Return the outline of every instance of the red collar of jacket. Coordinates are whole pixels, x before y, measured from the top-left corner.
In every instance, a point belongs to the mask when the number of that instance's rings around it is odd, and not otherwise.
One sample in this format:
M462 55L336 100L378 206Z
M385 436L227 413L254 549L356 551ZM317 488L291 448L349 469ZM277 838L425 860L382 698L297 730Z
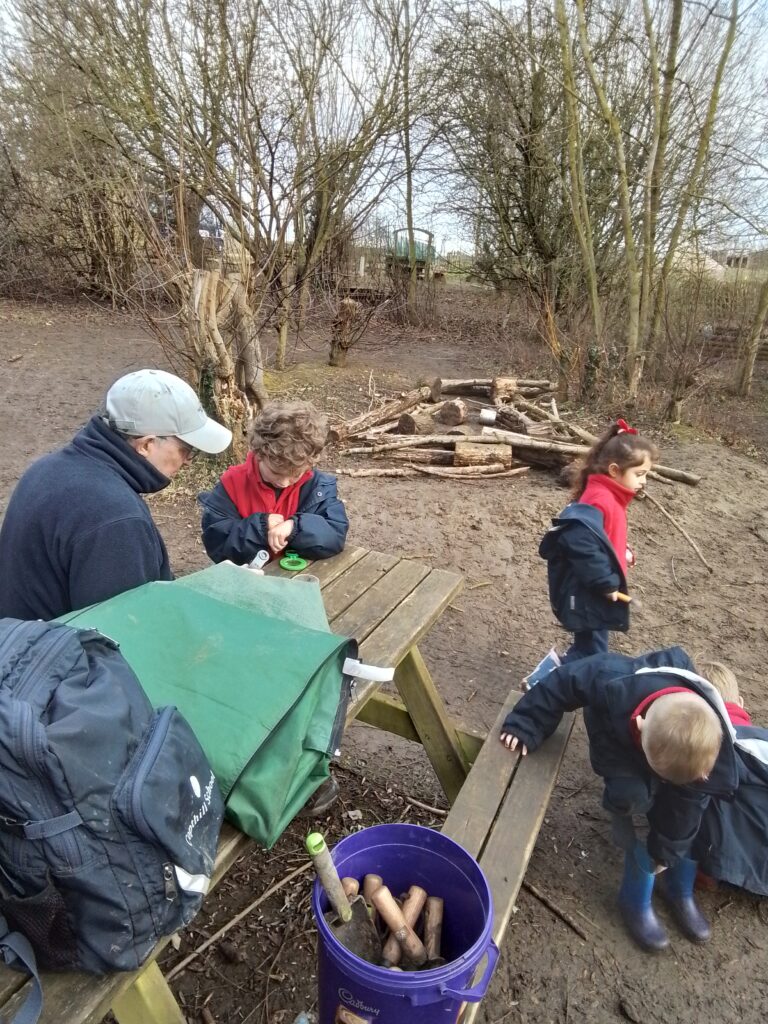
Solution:
M752 722L749 713L740 705L736 703L725 701L725 707L732 725L737 726L751 726Z
M577 501L596 507L603 515L604 529L613 547L621 566L625 566L627 562L627 507L635 496L634 492L605 474L590 474L584 491Z
M274 487L262 479L256 457L250 452L245 463L231 467L225 471L221 478L222 485L241 516L246 517L256 513L281 514L285 520L295 515L298 509L301 486L312 477L313 470L309 469L294 483L285 488L277 495Z
M636 719L643 716L648 710L651 704L660 697L668 694L677 693L682 693L693 694L694 692L687 687L671 686L659 690L645 697L631 713L629 725L632 738L635 745L639 750L642 750L641 737L641 732L637 725Z

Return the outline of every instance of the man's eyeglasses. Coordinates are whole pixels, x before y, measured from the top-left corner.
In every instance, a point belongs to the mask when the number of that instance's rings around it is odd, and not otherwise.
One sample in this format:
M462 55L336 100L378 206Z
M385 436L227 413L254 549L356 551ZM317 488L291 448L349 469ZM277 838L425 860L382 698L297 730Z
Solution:
M165 441L173 441L181 452L188 463L194 461L200 453L200 450L191 446L176 436L161 436L157 439Z

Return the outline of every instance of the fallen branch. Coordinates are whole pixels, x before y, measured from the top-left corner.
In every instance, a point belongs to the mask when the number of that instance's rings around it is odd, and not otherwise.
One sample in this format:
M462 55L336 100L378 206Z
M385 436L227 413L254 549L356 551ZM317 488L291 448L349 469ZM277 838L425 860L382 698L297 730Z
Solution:
M587 934L569 913L561 909L553 900L531 883L525 880L521 883L523 888L538 900L577 934L583 941L589 941Z
M512 469L503 469L492 472L473 474L462 474L459 469L454 469L450 471L439 471L427 469L426 467L414 467L418 473L420 473L452 479L468 481L479 479L494 479L524 475L529 471L530 466L519 466ZM464 467L466 468L491 469L491 467Z
M298 876L307 872L312 866L312 862L308 861L286 875L282 879L271 886L260 896L219 929L186 957L165 974L165 980L170 981L182 971L194 960L260 905Z
M714 569L705 559L698 545L681 525L663 506L660 502L647 492L645 492L640 496L644 500L649 500L673 525L684 537L693 549L704 566L706 567L710 574L714 574Z
M421 475L426 475L448 479L465 480L492 479L522 475L528 472L530 467L526 466L519 466L509 470L499 463L488 466L453 467L445 469L435 467L416 465L399 468L371 468L357 469L337 468L335 472L339 475L358 478L375 477L415 477Z
M589 446L561 441L550 441L530 438L526 435L497 429L492 427L483 427L481 437L493 441L511 444L513 448L534 450L552 454L577 458L585 456L590 450ZM654 468L655 472L669 479L695 486L701 481L701 477L695 474L656 464Z
M404 396L396 400L384 404L377 409L361 415L352 420L335 425L329 432L329 438L333 441L339 441L364 431L386 421L399 417L400 414L429 399L431 390L427 387L423 387L409 392Z

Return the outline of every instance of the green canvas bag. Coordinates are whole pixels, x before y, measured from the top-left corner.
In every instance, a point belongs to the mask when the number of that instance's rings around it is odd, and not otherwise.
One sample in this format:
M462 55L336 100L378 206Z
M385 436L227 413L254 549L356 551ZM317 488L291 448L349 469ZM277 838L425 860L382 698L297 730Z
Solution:
M122 652L154 705L175 705L192 726L217 777L225 801L228 820L269 849L329 773L329 761L340 743L352 680L345 672L345 660L356 655L356 641L331 634L317 581L263 576L224 562L176 581L150 583L60 619L72 625L97 629L118 642Z

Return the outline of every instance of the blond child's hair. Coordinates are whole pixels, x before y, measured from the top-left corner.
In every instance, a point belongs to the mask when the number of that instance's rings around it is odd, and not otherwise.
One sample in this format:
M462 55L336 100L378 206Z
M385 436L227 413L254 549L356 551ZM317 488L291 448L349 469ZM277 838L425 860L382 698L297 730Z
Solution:
M664 695L655 700L648 711L641 732L641 740L643 751L652 770L663 779L678 785L687 785L707 777L714 766L722 741L722 727L719 717L703 698L693 693L688 694L675 693Z
M726 665L718 661L696 658L696 666L698 674L708 681L718 690L724 701L736 704L741 702L741 698L737 678L733 671Z
M313 462L325 446L328 434L328 419L313 403L298 401L274 401L266 405L256 417L251 427L249 438L250 446L255 455L263 457L276 469L295 470Z

